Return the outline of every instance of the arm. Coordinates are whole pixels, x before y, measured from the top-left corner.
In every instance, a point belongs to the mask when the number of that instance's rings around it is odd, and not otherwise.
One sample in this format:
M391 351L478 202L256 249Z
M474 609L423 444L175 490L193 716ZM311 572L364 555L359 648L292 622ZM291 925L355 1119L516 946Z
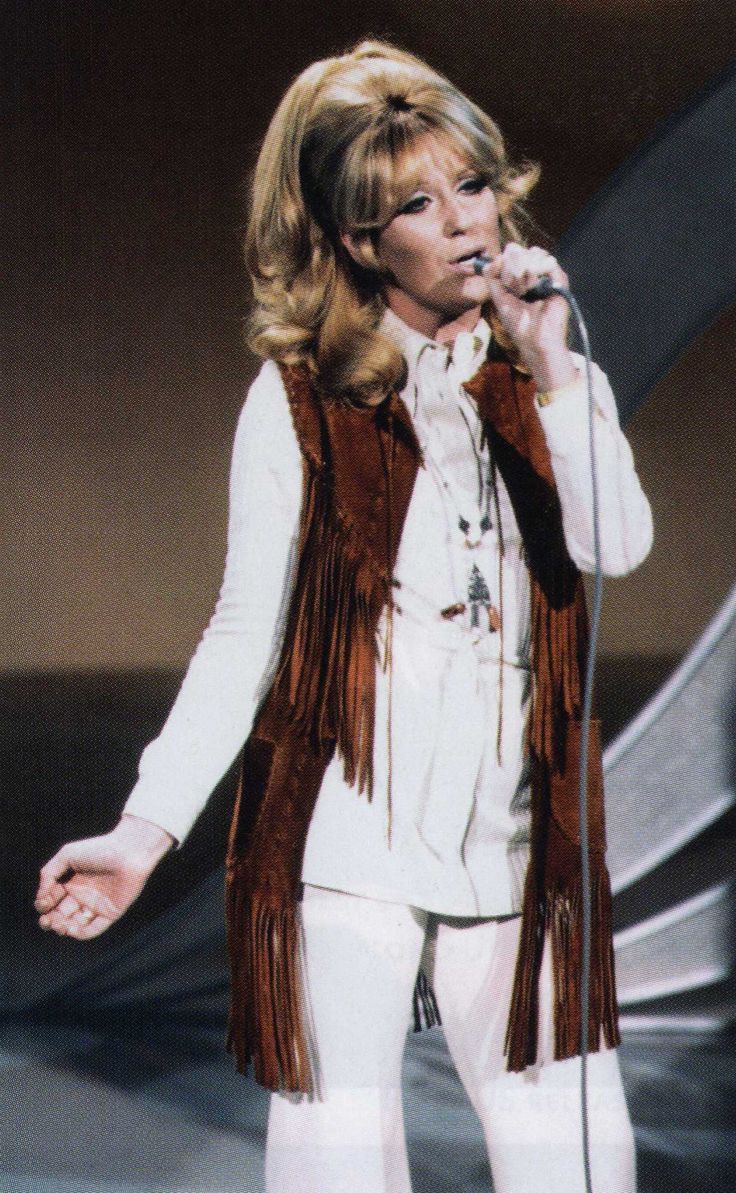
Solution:
M266 692L280 654L295 559L302 488L301 457L283 385L276 364L267 362L252 386L239 419L232 456L227 557L217 606L194 654L177 697L160 735L145 748L140 761L138 781L124 807L124 813L148 820L166 830L181 845L217 783L232 762L249 733L257 707Z
M603 573L613 576L627 574L642 562L650 550L653 530L651 510L636 473L631 449L620 427L615 400L605 375L595 364L593 370L595 452L598 484L600 539ZM537 407L549 449L562 510L565 539L570 556L581 570L593 572L595 567L594 553L587 390L583 357L573 354L580 373L578 379L560 389L548 404Z
M556 391L550 404L537 407L550 452L562 509L565 539L571 557L581 570L594 571L592 507L587 399L584 361L567 348L568 307L563 297L555 296L527 305L521 296L546 273L554 283L568 286L568 278L554 258L540 248L510 243L491 263L486 273L491 298L507 333L512 337L537 386L537 392ZM646 557L652 542L651 510L636 475L631 450L620 429L615 402L604 374L594 365L594 430L599 498L602 568L607 575L622 575L632 570Z
M275 364L266 364L250 391L238 425L232 459L227 562L217 607L196 651L163 730L142 754L139 779L116 826L107 834L64 844L42 869L35 902L41 928L85 940L97 936L122 916L140 893L151 872L172 845L181 844L211 792L232 761L250 731L256 709L272 675L279 656L289 595L301 500L300 456L285 393Z

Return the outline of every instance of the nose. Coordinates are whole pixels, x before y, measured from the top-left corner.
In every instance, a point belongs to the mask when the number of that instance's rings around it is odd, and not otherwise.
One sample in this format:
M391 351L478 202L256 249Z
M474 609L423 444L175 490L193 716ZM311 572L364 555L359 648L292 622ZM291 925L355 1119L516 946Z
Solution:
M465 233L472 224L473 216L467 207L463 194L454 194L446 197L444 211L444 229L445 235L450 236Z

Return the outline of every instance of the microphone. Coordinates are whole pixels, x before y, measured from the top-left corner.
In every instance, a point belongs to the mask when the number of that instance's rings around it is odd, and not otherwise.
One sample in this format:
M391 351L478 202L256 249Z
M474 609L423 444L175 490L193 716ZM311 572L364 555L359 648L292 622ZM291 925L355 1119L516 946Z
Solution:
M565 289L554 284L548 274L543 274L535 285L531 287L521 295L523 301L530 303L546 299L555 295L566 295ZM471 258L474 271L477 277L481 275L491 259L486 254L480 253Z
M531 303L561 294L564 296L566 292L563 287L555 285L548 274L543 274L537 283L526 291L521 296L522 300L526 302Z

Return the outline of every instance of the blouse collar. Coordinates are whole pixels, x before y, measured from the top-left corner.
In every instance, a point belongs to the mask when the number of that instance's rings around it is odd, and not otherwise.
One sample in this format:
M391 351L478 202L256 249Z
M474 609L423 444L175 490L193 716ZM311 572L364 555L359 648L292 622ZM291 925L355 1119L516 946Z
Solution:
M461 385L472 377L486 357L491 336L490 326L484 318L480 317L473 330L460 332L451 344L438 343L410 327L390 308L386 308L379 329L391 338L402 351L408 367L407 388L415 382L420 360L430 363L434 369L453 373L456 384Z

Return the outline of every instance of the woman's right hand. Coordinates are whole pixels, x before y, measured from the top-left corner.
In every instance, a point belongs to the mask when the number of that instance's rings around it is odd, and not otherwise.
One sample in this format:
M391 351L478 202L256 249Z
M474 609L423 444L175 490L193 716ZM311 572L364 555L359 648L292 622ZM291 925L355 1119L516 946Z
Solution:
M151 873L175 840L166 830L140 817L124 813L119 823L110 833L67 843L41 868L39 885L34 905L39 914L39 925L44 929L81 939L88 939L99 935L124 914L140 893Z

